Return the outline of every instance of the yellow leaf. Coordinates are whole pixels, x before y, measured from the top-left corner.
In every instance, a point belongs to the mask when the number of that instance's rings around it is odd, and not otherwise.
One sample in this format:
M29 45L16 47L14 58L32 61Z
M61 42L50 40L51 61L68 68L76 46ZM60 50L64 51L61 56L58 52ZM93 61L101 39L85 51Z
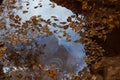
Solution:
M91 30L90 32L90 36L91 35L93 36L97 34L96 30Z
M80 39L73 41L76 43L84 42L86 39L84 38L80 38Z
M2 47L1 49L2 51L6 51L8 49L6 47Z
M4 46L4 44L1 40L0 43L0 47Z

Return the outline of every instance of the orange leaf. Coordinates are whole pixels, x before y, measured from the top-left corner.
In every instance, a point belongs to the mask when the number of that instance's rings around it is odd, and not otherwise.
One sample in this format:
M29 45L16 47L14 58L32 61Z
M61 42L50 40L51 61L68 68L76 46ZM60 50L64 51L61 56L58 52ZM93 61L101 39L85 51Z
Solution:
M0 58L4 56L4 54L0 53Z
M47 70L46 73L49 77L53 78L53 80L57 80L57 76L56 71L51 70Z

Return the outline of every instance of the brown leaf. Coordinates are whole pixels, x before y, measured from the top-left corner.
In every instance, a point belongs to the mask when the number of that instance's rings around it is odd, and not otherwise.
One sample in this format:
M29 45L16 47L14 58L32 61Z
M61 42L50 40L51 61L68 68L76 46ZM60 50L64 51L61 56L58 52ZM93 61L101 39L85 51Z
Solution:
M0 53L0 58L4 56L4 54Z
M66 24L66 22L60 22L60 24Z
M51 16L51 18L58 18L55 16Z
M28 13L28 12L29 11L25 10L24 9L23 14Z
M72 22L72 21L71 17L68 17L67 20L68 22Z

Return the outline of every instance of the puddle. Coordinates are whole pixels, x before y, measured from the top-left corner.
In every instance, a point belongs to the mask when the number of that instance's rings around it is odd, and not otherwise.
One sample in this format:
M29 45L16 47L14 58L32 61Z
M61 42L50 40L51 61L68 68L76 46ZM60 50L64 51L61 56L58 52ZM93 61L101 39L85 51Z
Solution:
M51 2L48 0L19 0L15 5L20 7L20 6L24 7L21 9L17 8L13 9L12 10L7 7L4 10L4 14L0 15L6 17L5 22L7 27L5 28L7 29L1 29L0 31L0 35L2 35L0 38L2 41L3 39L6 44L6 46L9 46L7 53L11 53L10 54L12 53L10 52L19 51L17 52L23 55L19 57L14 57L12 58L17 59L20 61L17 62L19 67L23 67L26 62L27 62L26 59L30 57L28 56L33 56L31 60L36 60L32 62L34 63L32 64L41 64L45 66L47 68L51 68L57 67L62 71L66 73L67 72L71 72L77 75L78 70L79 71L86 66L86 64L84 60L85 53L84 48L84 44L80 43L75 43L74 40L76 40L80 38L81 36L78 34L71 28L63 29L65 28L60 28L58 27L64 26L70 23L67 19L71 16L76 16L73 12L68 9L64 7L59 6L55 3ZM13 15L11 14L18 15L19 15L21 19L20 23L14 22L13 20L10 20L10 16L8 19L8 15ZM10 70L9 68L14 66L15 68L15 62L14 64L11 60L10 63L4 65L4 72L6 72L6 70ZM49 29L50 30L46 32L49 33L54 33L51 35L47 35L46 37L46 33L39 32L38 28L44 30L44 28L39 27L40 25L46 27L45 30ZM17 23L17 28L11 26L12 23ZM73 23L74 22L77 21L76 17L72 18ZM32 23L28 23L30 19L34 19L32 21L33 21ZM26 21L28 21L27 25L23 26L21 26L25 23L26 25ZM37 22L38 18L40 20L42 20ZM22 38L21 40L19 39L19 40L16 38ZM70 40L71 41L66 41L66 39ZM34 20L37 21L34 23ZM24 27L24 29L20 28L23 27ZM79 17L83 17L81 16L79 15ZM17 44L17 40L19 41ZM39 25L39 26L37 25L38 23ZM38 55L41 54L41 56ZM15 55L10 56L11 57ZM19 64L18 62L19 62L21 63ZM14 69L17 70L17 69L18 68ZM67 38L66 36L67 34ZM28 38L29 36L29 40Z

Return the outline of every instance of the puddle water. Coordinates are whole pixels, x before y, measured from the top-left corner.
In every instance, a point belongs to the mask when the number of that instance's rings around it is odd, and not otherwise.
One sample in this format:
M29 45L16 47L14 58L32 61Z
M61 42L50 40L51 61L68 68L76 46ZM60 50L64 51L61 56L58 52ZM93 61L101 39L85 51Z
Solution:
M65 29L63 28L59 28L60 26L64 26L70 23L67 20L69 16L76 16L73 12L68 9L64 7L59 6L55 3L51 2L48 0L18 0L18 2L14 5L18 6L22 6L24 8L20 9L14 9L10 10L9 8L4 9L4 14L0 15L6 17L5 22L7 27L5 28L7 29L1 29L0 31L0 35L5 35L1 37L0 38L2 41L3 39L6 44L6 46L13 46L6 52L10 53L10 51L14 50L21 51L22 57L22 59L20 59L21 63L25 63L26 57L27 56L32 53L32 57L34 54L38 54L37 55L41 53L41 51L43 52L42 57L37 56L35 57L37 62L35 63L39 63L42 64L46 67L50 67L53 65L61 69L62 71L67 72L71 72L75 74L77 74L77 72L86 66L86 64L84 60L85 53L84 49L84 45L81 43L75 43L74 40L76 40L82 37L70 28ZM40 19L42 20L36 23L45 27L47 26L51 33L52 32L53 33L54 31L54 34L47 36L46 36L43 32L41 36L40 32L39 32L35 30L37 28L42 29L36 26L39 26L37 25L31 25L31 23L28 24L24 26L22 26L27 21L33 18L33 22L34 24L35 16L37 16L36 19ZM10 26L11 23L13 23L15 22L7 18L9 13L10 14L18 15L22 18L21 19L20 23L18 23L18 26L21 26L16 28ZM21 43L14 42L14 40L18 40L15 38L16 34L18 38L25 37L21 42ZM21 33L15 33L19 31L20 31L21 27L25 27L28 25L30 26L24 29L27 29L27 31L23 30L21 30ZM13 45L9 43L10 38L9 38L11 35L15 37L10 39L16 44ZM9 65L5 65L4 70L5 72L10 69L7 66ZM69 37L70 37L70 41L66 41L66 36L62 36L66 34L68 38ZM28 36L30 40L25 41L23 40L28 38L24 36ZM14 63L10 63L9 66L14 66ZM75 17L71 19L74 21L77 21ZM79 17L81 17L80 14ZM50 22L49 24L47 23ZM63 22L62 24L60 23ZM46 27L45 30L47 29Z

